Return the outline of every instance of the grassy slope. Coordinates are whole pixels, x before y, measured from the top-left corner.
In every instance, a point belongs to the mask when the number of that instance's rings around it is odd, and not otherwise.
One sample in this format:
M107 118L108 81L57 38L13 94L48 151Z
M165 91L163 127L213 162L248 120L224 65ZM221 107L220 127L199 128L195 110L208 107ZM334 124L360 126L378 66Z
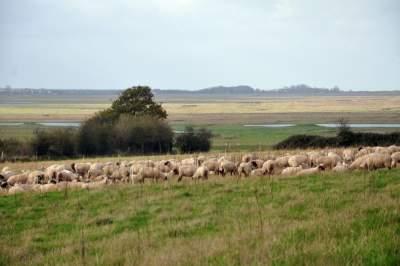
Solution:
M182 184L168 183L139 186L115 186L95 191L73 191L42 194L28 194L0 197L0 264L83 264L182 265L211 264L215 265L264 264L279 265L343 265L347 264L400 265L400 170L383 170L368 174L357 172L345 174L328 174L298 178L279 179L272 182L266 178L253 178L237 181L233 179L224 180L213 178L209 181L196 184L187 181Z

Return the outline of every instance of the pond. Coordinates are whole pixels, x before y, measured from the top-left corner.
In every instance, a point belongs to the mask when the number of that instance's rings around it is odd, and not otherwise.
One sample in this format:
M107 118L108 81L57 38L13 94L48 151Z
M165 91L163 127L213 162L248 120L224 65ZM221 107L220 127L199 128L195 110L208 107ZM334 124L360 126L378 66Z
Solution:
M258 124L260 125L254 124L249 124L247 125L242 125L245 127L257 127L274 128L280 128L296 126L295 124Z
M349 127L354 128L400 128L400 124L348 124ZM335 128L340 127L340 124L334 123L329 123L325 124L315 124L318 126L331 128Z
M0 126L17 126L30 125L34 126L36 125L40 126L55 127L79 127L81 123L79 122L0 122Z
M389 124L375 124L369 123L371 124L348 124L349 127L354 128L400 128L400 124L393 124L395 123ZM296 124L250 124L246 125L242 125L245 127L255 127L274 128L281 128L297 126ZM340 124L334 123L328 123L324 124L313 124L316 126L331 128L336 128L340 126Z

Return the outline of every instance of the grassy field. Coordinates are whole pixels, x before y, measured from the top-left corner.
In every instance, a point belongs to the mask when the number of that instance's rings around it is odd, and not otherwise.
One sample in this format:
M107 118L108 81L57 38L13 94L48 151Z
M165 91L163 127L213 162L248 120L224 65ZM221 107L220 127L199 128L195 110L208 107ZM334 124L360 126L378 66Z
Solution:
M297 178L278 179L260 178L241 179L212 177L207 181L195 183L188 180L178 185L175 181L156 184L147 184L140 186L115 185L99 190L54 192L46 194L26 194L0 197L0 265L210 265L400 265L400 170L383 170L370 173L355 172L344 174L326 174Z

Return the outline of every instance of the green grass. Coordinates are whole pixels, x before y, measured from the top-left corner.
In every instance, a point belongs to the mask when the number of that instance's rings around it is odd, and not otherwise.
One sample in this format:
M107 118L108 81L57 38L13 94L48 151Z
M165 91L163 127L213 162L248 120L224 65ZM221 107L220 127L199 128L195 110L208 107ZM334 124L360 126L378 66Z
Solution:
M236 179L211 177L208 181L197 183L186 181L180 184L173 182L139 185L114 185L101 190L57 192L42 194L24 194L0 197L0 265L35 265L39 264L64 265L124 265L313 265L400 265L400 170L383 170L370 173L357 172L342 174L329 173L298 178L275 179L261 178Z

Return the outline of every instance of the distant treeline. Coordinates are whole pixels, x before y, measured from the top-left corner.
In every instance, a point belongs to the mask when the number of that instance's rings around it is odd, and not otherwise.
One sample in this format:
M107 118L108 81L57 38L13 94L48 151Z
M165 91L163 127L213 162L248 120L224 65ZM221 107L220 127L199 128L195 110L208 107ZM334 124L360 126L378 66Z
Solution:
M232 86L216 86L197 90L165 89L153 89L152 91L156 96L169 95L219 95L249 95L260 94L264 96L291 95L295 96L334 95L353 96L360 95L400 95L400 90L372 91L345 91L336 86L329 88L314 87L303 84L299 84L276 89L267 90L263 89L255 88L246 85ZM5 96L16 95L14 96L28 95L32 96L37 95L55 96L64 95L68 95L101 96L108 100L117 97L121 92L121 90L109 90L87 89L42 89L22 88L0 88L0 96Z
M362 146L381 146L400 145L400 132L388 133L381 134L377 133L356 133L347 129L345 130L341 130L336 136L332 137L328 137L309 135L295 135L288 138L280 142L273 147L276 149L301 149L314 148L337 147Z
M185 153L199 151L209 151L211 144L210 139L212 134L206 129L195 130L189 127L185 132L175 136L173 131L165 121L150 117L136 117L125 115L119 118L116 123L100 123L97 121L89 120L78 129L71 128L43 129L34 132L34 137L30 140L23 141L15 139L0 139L0 152L2 161L9 160L57 159L86 156L125 155L163 154L180 152Z

